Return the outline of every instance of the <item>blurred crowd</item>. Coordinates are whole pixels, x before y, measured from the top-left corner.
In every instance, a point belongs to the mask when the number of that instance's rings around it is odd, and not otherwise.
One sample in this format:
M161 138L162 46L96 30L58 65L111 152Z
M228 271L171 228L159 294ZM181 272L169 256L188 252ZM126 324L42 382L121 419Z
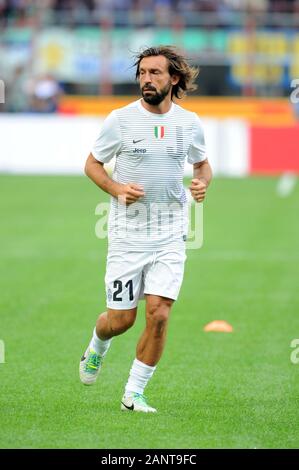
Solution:
M163 17L172 16L176 14L196 15L202 13L212 13L220 15L229 15L229 13L255 12L260 13L299 13L299 0L38 0L0 0L0 15L1 23L5 25L15 22L22 23L30 23L38 17L44 23L58 23L91 24L108 21L116 24L125 25L132 22L132 15L138 15L150 24L154 24L159 14Z
M46 74L34 77L31 74L26 67L20 65L15 68L13 75L10 80L6 82L5 97L5 102L1 107L0 111L13 112L42 113L52 113L57 111L59 99L63 93L63 90L58 81L50 74Z
M237 15L254 19L277 13L277 28L287 27L288 23L281 23L281 18L288 17L293 21L292 29L296 31L295 21L299 19L299 0L38 0L0 0L0 42L1 32L9 30L9 26L29 26L33 30L38 31L40 26L48 26L57 25L66 26L97 25L110 27L135 26L197 26L217 29L240 25L244 27L249 26L239 19ZM34 112L45 113L57 111L60 97L64 93L89 93L89 88L82 90L75 81L70 80L70 84L62 81L58 82L54 75L36 75L32 70L30 59L22 59L22 41L13 43L12 38L8 33L5 39L5 48L0 45L0 79L5 79L6 85L6 103L0 105L0 111L17 112ZM214 95L213 84L217 79L217 90L219 90L218 71L229 76L229 70L225 71L226 63L220 63L216 61L209 70L215 65L220 66L215 71L206 73L205 83L210 83L205 93ZM224 90L228 88L235 93L241 93L241 89L237 88L227 79L221 81ZM277 95L290 92L280 82L277 85ZM267 90L260 92L267 95L272 93L267 81ZM13 55L9 53L11 44L15 47L11 49ZM296 112L299 119L299 110L297 105ZM207 16L207 23L202 23ZM9 62L6 57L13 57ZM4 55L6 46L8 54ZM1 62L1 47L3 53ZM234 22L234 15L238 19ZM253 21L254 26L258 21ZM52 50L54 57L56 52Z

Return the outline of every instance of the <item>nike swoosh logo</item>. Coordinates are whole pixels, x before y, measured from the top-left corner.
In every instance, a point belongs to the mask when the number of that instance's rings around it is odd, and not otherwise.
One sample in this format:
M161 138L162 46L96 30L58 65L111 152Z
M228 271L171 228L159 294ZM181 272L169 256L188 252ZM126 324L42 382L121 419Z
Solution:
M130 405L132 406L127 406L126 404L122 402L122 403L128 410L132 410L133 412L134 408L134 404Z
M137 140L133 140L133 144L135 144L145 140L145 138L143 139Z

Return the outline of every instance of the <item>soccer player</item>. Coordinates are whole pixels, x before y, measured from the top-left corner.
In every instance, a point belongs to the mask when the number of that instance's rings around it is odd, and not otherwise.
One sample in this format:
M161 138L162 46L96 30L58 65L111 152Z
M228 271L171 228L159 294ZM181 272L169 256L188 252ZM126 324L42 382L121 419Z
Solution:
M194 201L201 203L204 199L212 174L206 155L204 134L201 122L195 113L186 110L173 102L173 97L180 98L188 91L195 89L194 81L198 73L172 45L147 48L136 57L136 77L139 81L142 98L122 108L112 111L105 120L85 167L86 175L100 188L111 195L111 207L109 218L108 253L105 279L107 303L107 310L99 316L89 345L80 362L80 380L87 385L95 383L112 338L123 333L133 326L136 318L139 299L145 298L146 312L146 323L145 328L137 344L136 353L121 402L121 411L154 412L158 411L148 404L144 395L144 389L152 376L161 357L165 345L167 328L171 308L179 293L184 273L186 229L186 196L183 184L183 176L185 157L193 165L194 173L190 188ZM116 155L116 162L112 178L109 177L103 166Z

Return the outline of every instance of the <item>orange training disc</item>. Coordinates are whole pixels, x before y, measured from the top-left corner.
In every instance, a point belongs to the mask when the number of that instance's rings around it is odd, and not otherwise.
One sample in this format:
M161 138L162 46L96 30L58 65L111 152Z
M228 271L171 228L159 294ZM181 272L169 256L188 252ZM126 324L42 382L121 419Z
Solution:
M216 320L209 323L204 327L204 331L208 332L212 331L223 332L233 332L233 328L228 322L221 320Z

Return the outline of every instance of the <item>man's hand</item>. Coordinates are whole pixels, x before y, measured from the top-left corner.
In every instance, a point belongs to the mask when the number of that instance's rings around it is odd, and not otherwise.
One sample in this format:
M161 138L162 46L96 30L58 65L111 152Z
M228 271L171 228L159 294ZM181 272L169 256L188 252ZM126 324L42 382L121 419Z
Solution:
M205 198L207 186L207 183L202 179L192 179L191 184L189 188L191 192L191 194L193 198L196 202L202 202Z
M140 198L144 196L145 194L141 186L137 184L133 183L130 183L126 184L122 184L120 185L120 189L118 193L118 198L120 202L127 205L131 204L135 202Z
M128 205L133 203L145 195L143 188L139 185L134 183L122 184L115 181L109 177L104 167L104 163L100 162L94 158L91 152L87 159L85 166L85 172L88 177L99 187L106 192L112 196L119 199L121 203Z

